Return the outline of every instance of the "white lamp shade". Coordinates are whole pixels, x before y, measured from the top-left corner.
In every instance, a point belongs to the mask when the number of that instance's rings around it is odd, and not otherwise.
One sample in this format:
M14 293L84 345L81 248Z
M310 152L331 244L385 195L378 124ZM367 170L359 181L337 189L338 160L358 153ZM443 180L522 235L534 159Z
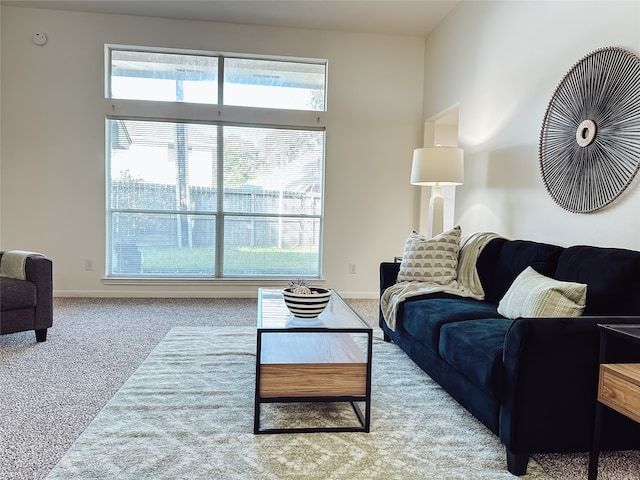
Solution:
M410 183L416 185L434 186L435 185L458 185L463 184L464 178L464 173L463 150L456 147L430 147L428 148L418 148L414 150Z

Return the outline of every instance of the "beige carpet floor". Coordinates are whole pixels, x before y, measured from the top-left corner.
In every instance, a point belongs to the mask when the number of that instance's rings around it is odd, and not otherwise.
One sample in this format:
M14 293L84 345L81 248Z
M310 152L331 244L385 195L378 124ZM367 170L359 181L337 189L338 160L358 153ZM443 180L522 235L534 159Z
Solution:
M56 298L54 304L54 326L49 332L48 342L35 344L33 332L0 336L0 478L4 480L41 480L47 475L105 405L172 328L178 326L255 326L256 301L249 299L82 299ZM599 479L604 480L640 480L640 451L626 452L604 452L601 456ZM586 479L587 454L536 455L535 459L547 473L559 480ZM377 300L349 300L355 310L372 325L377 325Z

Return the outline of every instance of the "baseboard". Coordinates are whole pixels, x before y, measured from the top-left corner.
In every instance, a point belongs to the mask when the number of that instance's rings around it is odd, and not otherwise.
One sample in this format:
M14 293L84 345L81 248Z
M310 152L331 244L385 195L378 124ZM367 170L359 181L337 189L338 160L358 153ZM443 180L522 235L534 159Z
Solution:
M257 298L257 289L254 291L241 290L205 291L186 291L182 289L177 290L153 291L128 289L126 290L112 290L108 291L100 290L54 290L53 297L68 298ZM344 299L354 299L371 300L378 299L378 294L374 292L338 292Z
M80 291L74 290L54 290L53 297L68 298L257 298L257 289L255 292L241 291L231 291L227 290L218 292L214 291L205 292L201 291L188 291L180 290L158 291L128 290L114 290L106 291L98 290L90 291L84 290Z

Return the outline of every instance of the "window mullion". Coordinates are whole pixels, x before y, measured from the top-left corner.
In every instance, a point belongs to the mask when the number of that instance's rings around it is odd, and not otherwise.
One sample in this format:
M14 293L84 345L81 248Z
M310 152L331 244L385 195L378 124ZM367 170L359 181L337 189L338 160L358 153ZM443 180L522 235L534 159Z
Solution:
M220 55L218 63L218 69L217 73L218 77L218 89L217 93L218 97L218 105L224 105L224 80L225 57Z
M217 174L217 205L215 235L215 277L223 277L224 259L224 127L218 124L217 131L217 166L216 170Z
M217 166L216 170L217 174L216 222L215 231L215 277L222 277L224 269L224 172L224 129L222 125L218 125L217 130L217 160ZM218 63L218 69L217 73L218 77L218 104L223 106L224 92L224 66L225 58L220 55ZM220 117L220 110L218 114Z
M225 122L229 124L245 124L272 126L293 127L304 129L324 130L326 120L324 112L312 112L277 109L232 106L224 105L211 105L191 103L168 103L123 99L105 99L104 109L107 118L139 120L164 119L171 119L177 121L203 123Z

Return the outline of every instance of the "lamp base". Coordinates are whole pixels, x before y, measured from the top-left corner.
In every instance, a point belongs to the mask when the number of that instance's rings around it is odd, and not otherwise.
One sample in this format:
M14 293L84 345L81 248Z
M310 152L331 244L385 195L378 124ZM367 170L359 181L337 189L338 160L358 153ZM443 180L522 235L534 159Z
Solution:
M444 217L444 200L441 194L440 186L435 185L431 187L431 195L429 203L429 220L427 236L431 238L443 233Z

